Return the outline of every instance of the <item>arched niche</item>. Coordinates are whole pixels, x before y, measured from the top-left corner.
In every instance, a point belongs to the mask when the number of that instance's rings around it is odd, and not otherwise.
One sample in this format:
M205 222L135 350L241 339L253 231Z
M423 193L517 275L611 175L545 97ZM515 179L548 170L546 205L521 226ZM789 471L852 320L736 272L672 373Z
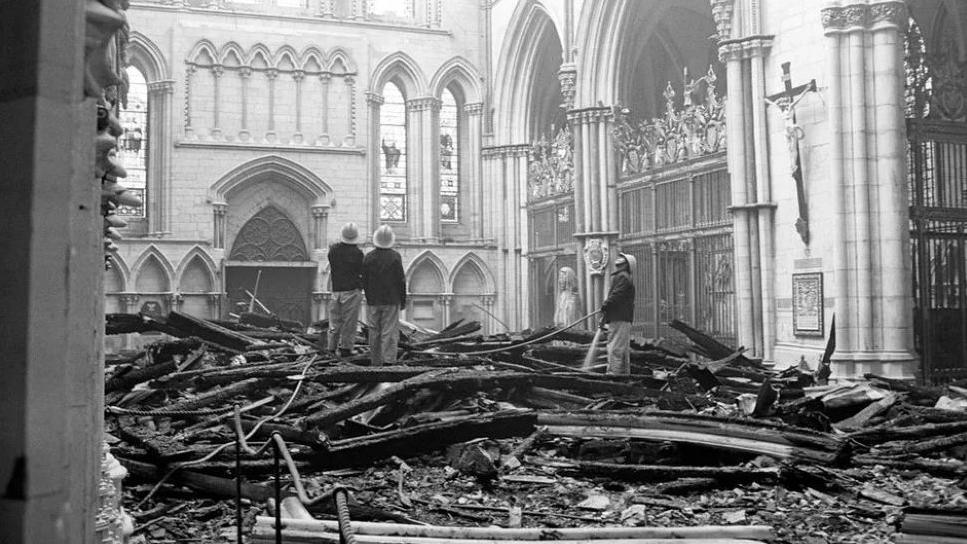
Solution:
M443 265L435 255L427 253L414 260L407 275L408 292L407 319L419 325L434 330L439 330L446 324L440 295L445 292Z
M135 290L139 293L165 293L170 291L170 278L164 267L158 257L154 255L148 255L141 264L137 272L135 283Z

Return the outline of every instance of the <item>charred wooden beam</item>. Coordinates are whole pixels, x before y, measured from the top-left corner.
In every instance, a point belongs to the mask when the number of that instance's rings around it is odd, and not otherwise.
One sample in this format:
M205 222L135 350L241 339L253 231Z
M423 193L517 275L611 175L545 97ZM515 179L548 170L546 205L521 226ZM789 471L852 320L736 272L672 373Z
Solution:
M752 468L741 466L683 466L626 464L583 461L565 461L551 460L535 457L525 457L527 463L560 469L569 472L576 472L619 479L628 481L645 482L672 480L683 478L711 478L732 484L758 482L774 483L780 479L780 468Z
M340 468L365 464L395 455L402 457L417 455L436 450L448 445L483 437L494 438L505 438L528 435L533 432L536 418L533 412L514 410L489 414L482 414L423 424L401 429L332 442L326 447L311 456L318 466L328 468Z
M213 343L233 350L244 351L248 350L252 345L257 344L255 340L240 333L228 329L208 321L175 311L171 311L167 317L167 325L181 332L176 336L194 336Z

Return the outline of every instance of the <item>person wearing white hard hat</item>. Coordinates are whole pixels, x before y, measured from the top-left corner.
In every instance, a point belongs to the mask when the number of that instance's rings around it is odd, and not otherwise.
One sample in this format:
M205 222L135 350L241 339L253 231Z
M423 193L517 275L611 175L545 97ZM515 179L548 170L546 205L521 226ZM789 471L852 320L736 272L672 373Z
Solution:
M635 261L633 256L619 252L614 262L614 270L611 279L611 288L601 308L603 322L608 324L608 340L607 351L608 357L607 374L630 374L630 335L634 312L635 288L632 277Z
M373 233L373 243L376 248L365 255L363 262L363 286L367 300L371 364L375 366L395 364L398 346L400 310L404 308L406 303L406 284L401 255L393 247L395 243L395 236L389 225L382 225Z
M362 296L362 274L363 252L358 248L359 238L358 226L351 221L342 227L340 241L329 246L328 256L333 294L329 306L329 321L328 350L337 351L341 357L348 357L354 345L359 312Z

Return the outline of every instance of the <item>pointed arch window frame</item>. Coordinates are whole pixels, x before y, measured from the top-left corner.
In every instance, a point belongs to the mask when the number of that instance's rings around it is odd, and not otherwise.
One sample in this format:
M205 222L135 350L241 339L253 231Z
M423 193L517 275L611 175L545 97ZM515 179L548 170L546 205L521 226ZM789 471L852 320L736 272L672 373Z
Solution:
M380 90L382 101L379 108L377 131L378 137L378 192L379 196L377 213L379 221L393 223L406 223L409 218L409 180L407 148L409 134L408 109L406 97L400 85L394 81L387 81ZM396 91L388 93L389 88ZM387 120L394 121L388 124Z
M460 223L462 214L460 195L464 172L462 151L466 148L466 138L464 132L466 128L462 103L451 89L445 88L442 92L440 98L441 103L439 121L439 152L440 222L447 224L453 224Z

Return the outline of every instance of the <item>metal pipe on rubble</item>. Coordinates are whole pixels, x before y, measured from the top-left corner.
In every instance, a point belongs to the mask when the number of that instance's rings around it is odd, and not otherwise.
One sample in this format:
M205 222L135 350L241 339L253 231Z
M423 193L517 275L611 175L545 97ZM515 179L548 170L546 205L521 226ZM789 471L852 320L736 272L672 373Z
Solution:
M272 440L273 448L274 469L275 513L275 525L274 527L276 544L282 544L281 501L281 479L280 456L280 451L277 443ZM278 436L275 433L273 437Z
M338 521L338 528L340 535L341 544L356 544L356 539L351 522L347 499L348 494L345 488L341 487L337 487L333 492Z

